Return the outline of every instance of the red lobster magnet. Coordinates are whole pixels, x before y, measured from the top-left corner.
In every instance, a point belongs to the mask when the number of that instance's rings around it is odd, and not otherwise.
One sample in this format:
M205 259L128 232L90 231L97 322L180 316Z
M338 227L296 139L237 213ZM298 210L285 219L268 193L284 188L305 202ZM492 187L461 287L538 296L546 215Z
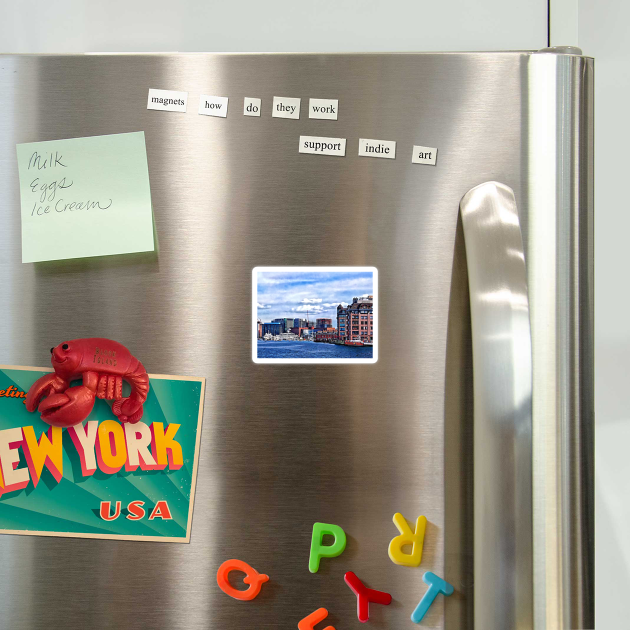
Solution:
M149 378L142 364L121 344L105 338L87 338L67 341L51 349L51 361L54 372L38 379L29 389L26 399L26 409L31 412L38 408L43 421L54 426L69 427L83 422L92 410L96 397L114 401L111 409L121 422L137 423L143 415L143 405L149 392ZM131 385L131 395L123 399L122 390L123 378ZM70 381L81 377L84 384L70 388Z

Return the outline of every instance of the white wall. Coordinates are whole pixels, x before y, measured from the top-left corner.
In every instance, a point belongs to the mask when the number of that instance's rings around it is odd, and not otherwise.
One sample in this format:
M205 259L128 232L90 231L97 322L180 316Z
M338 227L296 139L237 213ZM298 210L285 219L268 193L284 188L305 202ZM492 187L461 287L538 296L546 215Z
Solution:
M626 149L630 144L630 48L627 42L630 34L630 3L626 0L579 0L578 41L584 53L595 57L595 384L596 442L596 627L601 629L630 627L630 557L630 294L627 280L630 225L630 211L628 197L623 188L628 179L630 167Z
M547 45L547 0L302 0L0 0L0 52L54 52L187 51L280 51L311 52L537 49Z

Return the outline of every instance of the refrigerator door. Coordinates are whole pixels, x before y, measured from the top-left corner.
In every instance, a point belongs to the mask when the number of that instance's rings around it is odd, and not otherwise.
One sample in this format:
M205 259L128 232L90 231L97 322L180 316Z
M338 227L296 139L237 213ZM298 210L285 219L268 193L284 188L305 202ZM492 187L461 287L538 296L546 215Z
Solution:
M392 605L370 607L370 624L377 629L411 627L410 615L426 590L422 574L429 570L454 585L454 595L436 599L422 623L426 628L471 628L495 620L483 629L515 627L532 614L537 627L589 627L592 617L592 490L590 486L592 400L591 261L592 59L570 54L510 52L502 53L372 55L146 55L2 56L0 68L0 364L46 366L49 347L66 338L110 337L128 346L150 372L207 377L202 441L190 544L0 536L0 596L3 624L11 628L289 628L323 605L331 612L326 622L339 629L357 623L356 598L342 579L351 570L370 587L392 593ZM483 511L505 504L506 497L490 496L498 488L479 484L478 420L472 411L480 405L469 296L475 312L480 289L493 279L479 277L470 294L459 202L468 191L489 180L514 191L527 269L532 351L533 514L520 493L532 482L524 466L512 510L517 541L533 522L533 552L523 562L505 522L492 549L479 531ZM133 131L145 131L157 242L156 253L22 264L16 143ZM251 362L251 279L254 266L374 266L379 271L379 360L373 365L262 365ZM387 553L397 511L413 522L421 514L428 519L421 567L394 566ZM237 602L217 587L216 569L230 557L244 560L271 578L253 602ZM349 535L346 552L311 575L307 565L314 522L339 524ZM149 88L189 91L187 114L146 110ZM298 154L300 135L347 138L344 158ZM358 156L358 138L397 141L396 160ZM490 464L501 475L514 475L514 460L501 456L496 426L489 425ZM338 121L307 117L308 98L339 99ZM271 117L273 96L302 98L299 121ZM229 97L227 119L196 114L201 94ZM520 415L505 422L506 453L528 440L526 423ZM411 163L412 145L439 148L436 166ZM519 602L494 601L489 584L517 585ZM503 372L526 375L521 347L513 348ZM242 116L244 97L262 98L261 117ZM525 401L524 382L519 381L515 399Z

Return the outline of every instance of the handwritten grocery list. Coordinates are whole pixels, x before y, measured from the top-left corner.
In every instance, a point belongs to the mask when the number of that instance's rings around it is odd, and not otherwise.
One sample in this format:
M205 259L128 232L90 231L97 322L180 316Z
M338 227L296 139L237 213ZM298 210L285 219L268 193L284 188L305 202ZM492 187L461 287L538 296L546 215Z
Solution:
M144 131L120 134L17 144L17 153L21 200L22 238L22 263L151 251L154 247L152 209Z

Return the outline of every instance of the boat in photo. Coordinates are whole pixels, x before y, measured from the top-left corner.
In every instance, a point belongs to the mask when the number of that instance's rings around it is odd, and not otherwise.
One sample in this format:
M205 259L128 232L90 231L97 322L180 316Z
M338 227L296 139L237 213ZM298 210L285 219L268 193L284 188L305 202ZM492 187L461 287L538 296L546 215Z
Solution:
M363 341L359 339L353 339L351 340L347 340L345 341L345 345L350 346L363 346L365 345Z

